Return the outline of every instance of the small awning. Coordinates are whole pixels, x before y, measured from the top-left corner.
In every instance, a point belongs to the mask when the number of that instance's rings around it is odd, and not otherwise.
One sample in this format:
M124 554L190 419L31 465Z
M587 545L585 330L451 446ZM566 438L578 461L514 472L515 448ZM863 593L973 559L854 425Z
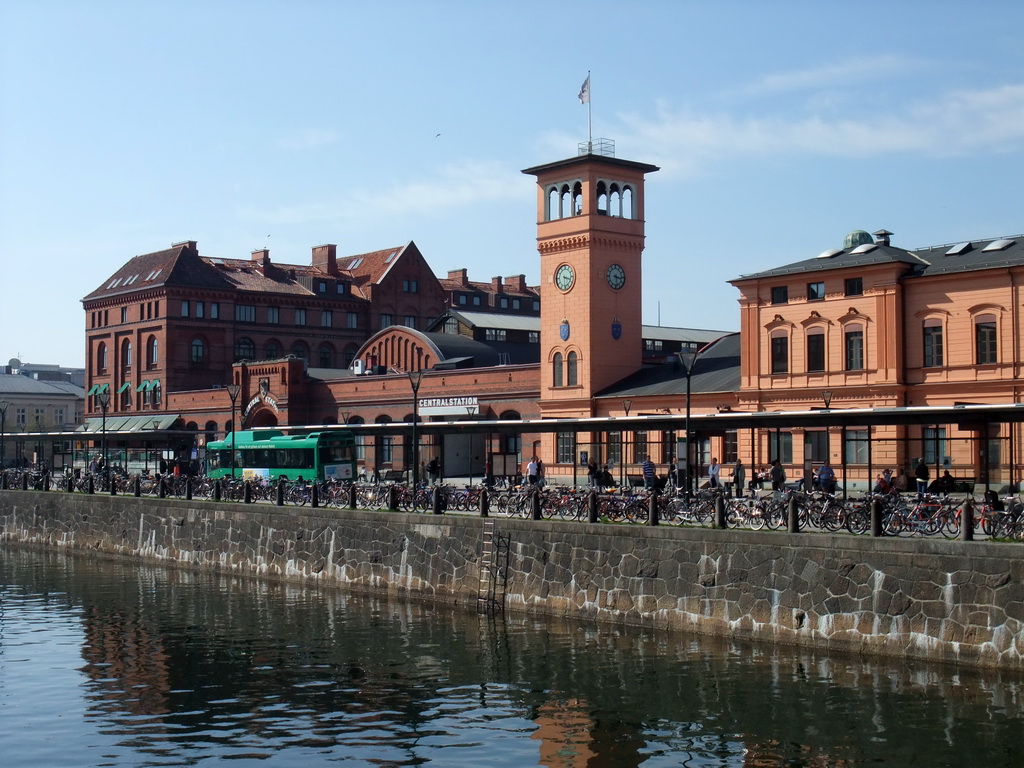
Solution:
M98 389L99 391L100 385L95 383L86 394L86 396L92 396L98 394Z
M147 391L152 383L148 380L143 380L140 384L135 390L136 393L143 392Z
M119 388L116 393L121 394L131 387L131 382L124 382Z
M152 380L150 383L149 389L151 390L155 390L160 388L160 380L158 379L156 380Z

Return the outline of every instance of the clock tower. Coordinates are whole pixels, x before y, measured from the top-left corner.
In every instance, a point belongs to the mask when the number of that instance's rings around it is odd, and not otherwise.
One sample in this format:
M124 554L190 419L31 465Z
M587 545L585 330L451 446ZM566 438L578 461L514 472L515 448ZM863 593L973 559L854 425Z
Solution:
M543 416L592 416L592 395L638 370L642 364L641 301L641 256L644 244L644 175L659 170L656 166L588 152L576 157L526 169L522 172L537 177L541 312L540 399ZM605 147L605 142L594 142L593 147Z

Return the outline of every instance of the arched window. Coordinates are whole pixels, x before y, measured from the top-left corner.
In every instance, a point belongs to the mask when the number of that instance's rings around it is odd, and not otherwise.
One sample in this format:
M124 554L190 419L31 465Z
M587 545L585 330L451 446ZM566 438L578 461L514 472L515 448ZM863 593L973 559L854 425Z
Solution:
M101 342L98 346L96 360L96 373L105 373L108 366L107 355L107 347L105 343Z
M567 356L566 375L566 382L568 386L578 386L578 364L578 354L574 351L570 351Z
M122 345L122 357L121 362L123 367L127 369L132 366L132 346L130 341L125 340Z
M241 338L236 341L235 348L235 361L248 360L254 359L255 355L255 347L253 341L247 338Z
M977 365L994 364L998 362L997 327L997 319L995 314L982 314L975 317L974 325L975 331L975 356Z
M318 352L318 365L322 368L332 368L334 365L334 351L330 344L324 343L320 345Z
M770 342L770 370L771 374L785 374L789 372L789 340L788 333L783 330L776 330L771 333Z
M623 187L622 194L622 209L621 214L623 218L632 219L636 219L634 191L629 185Z
M583 196L583 188L581 182L577 181L573 186L572 201L572 215L574 216L583 214L583 204L582 200Z
M281 356L281 347L276 341L269 341L265 344L264 351L264 359L271 360L279 359Z
M825 335L824 328L820 327L808 328L806 339L807 349L807 372L822 372L826 370L826 356Z
M291 354L304 360L308 360L309 354L307 345L304 342L296 341L292 348Z
M926 318L923 324L923 367L940 367L944 365L944 344L942 319L938 318Z
M558 352L553 356L552 365L553 387L559 387L563 386L563 357L562 353Z
M150 336L148 341L146 358L150 369L157 367L159 363L158 342L155 336Z
M358 346L354 344L350 344L344 348L344 366L349 367L352 363L358 350Z
M865 366L864 333L863 325L857 324L852 324L844 327L844 354L845 370L850 371L863 370Z
M193 367L201 366L205 364L205 345L203 340L199 338L195 338L191 343L190 359Z

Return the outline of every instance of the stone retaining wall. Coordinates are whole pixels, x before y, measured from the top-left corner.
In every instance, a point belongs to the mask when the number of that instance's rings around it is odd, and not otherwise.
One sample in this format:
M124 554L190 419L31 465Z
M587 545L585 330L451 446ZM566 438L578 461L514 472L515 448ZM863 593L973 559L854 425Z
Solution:
M505 597L507 609L590 618L895 656L921 657L1024 670L1024 568L1020 545L923 539L875 539L845 535L711 530L490 518L496 530L510 537L509 579ZM277 507L3 490L0 494L0 538L18 543L142 558L177 565L277 578L321 581L349 588L385 591L468 605L476 604L485 521L479 517Z

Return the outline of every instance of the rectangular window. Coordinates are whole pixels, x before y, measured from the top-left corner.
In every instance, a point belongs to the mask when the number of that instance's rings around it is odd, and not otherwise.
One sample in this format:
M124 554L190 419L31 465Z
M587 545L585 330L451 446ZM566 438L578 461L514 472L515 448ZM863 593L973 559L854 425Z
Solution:
M571 464L575 463L576 451L576 436L574 432L560 432L556 434L556 462L562 464Z
M464 294L459 294L458 299L458 304L463 305L467 304L467 296Z
M783 464L790 464L793 462L792 441L792 434L788 432L776 432L768 432L769 446L769 462L778 459Z
M738 449L738 434L736 430L729 430L725 432L723 442L723 453L722 462L728 464L734 464L738 459L739 452Z
M267 307L267 322L271 324L278 324L280 321L280 311L279 307L272 307Z
M867 430L847 430L845 433L845 442L843 448L844 461L848 464L868 464L868 434Z
M219 319L219 302L210 302L210 319Z
M196 309L195 316L198 318L203 318L205 315L205 306L204 302L196 302L195 311Z
M412 328L416 328L416 316L412 315L405 315L403 323L406 327Z
M540 344L540 331L528 331L528 339L529 343Z
M355 312L347 312L347 328L352 329L358 329L358 314Z
M507 341L507 332L503 329L497 329L489 328L485 330L485 340L490 341Z
M27 423L27 407L16 407L15 416L15 424L20 427L26 427Z
M318 281L318 293L327 293L327 285L326 281Z
M534 301L533 302L533 310L539 312L540 308L540 302L536 300Z
M506 297L503 297L499 300L500 308L508 308L508 300Z
M824 333L812 333L807 336L807 368L808 372L820 372L825 370L826 355L825 350L825 337Z
M418 281L414 280L403 280L403 291L407 293L418 293Z
M392 436L379 436L377 446L378 455L377 457L378 463L383 464L391 463L393 460L393 440Z
M322 310L321 315L321 327L332 327L333 323L333 312L330 310Z
M159 318L160 316L160 302L155 300L154 305L154 318Z
M633 433L632 450L632 463L639 464L647 457L648 451L648 438L646 430Z
M473 298L472 302L474 306L480 306L481 304L481 297L478 295L474 295Z
M943 327L936 325L923 328L924 336L924 356L923 365L926 367L941 367L944 363L943 336Z
M305 326L307 321L306 316L306 309L295 309L295 325L300 326Z
M339 282L337 285L337 294L342 295L346 294L347 290L347 283Z
M187 300L183 300L181 303L181 317L190 317L190 302Z
M621 463L622 457L622 434L619 430L606 433L606 454L608 463L612 465L617 465Z
M850 329L845 332L845 370L850 371L863 370L864 366L864 347L863 330L859 329Z
M927 427L922 429L922 455L926 464L930 466L935 466L939 464L948 465L948 449L946 429L942 427Z
M805 432L805 453L804 460L816 463L821 463L829 459L829 436L827 430L815 430Z
M770 350L771 356L771 374L783 374L788 373L788 337L784 335L772 337Z
M122 307L120 311L121 313L121 323L128 323L128 311L127 307Z
M514 310L518 310L521 308L521 304L519 299L513 299L512 303L512 307Z
M393 325L393 315L389 313L380 313L380 325L381 329L383 329Z
M788 286L776 286L771 288L771 304L784 304L788 303Z
M844 282L844 292L846 296L858 296L863 295L863 280L860 276L853 278L847 278Z
M825 286L824 282L807 283L807 301L821 301L825 299Z
M977 365L995 364L997 360L996 323L992 321L990 322L978 322L975 324L976 340L976 361Z
M256 310L254 305L239 305L241 304L235 306L235 320L238 322L247 322L252 323L256 321Z
M662 351L663 347L663 341L656 339L644 339L644 346L646 351Z

